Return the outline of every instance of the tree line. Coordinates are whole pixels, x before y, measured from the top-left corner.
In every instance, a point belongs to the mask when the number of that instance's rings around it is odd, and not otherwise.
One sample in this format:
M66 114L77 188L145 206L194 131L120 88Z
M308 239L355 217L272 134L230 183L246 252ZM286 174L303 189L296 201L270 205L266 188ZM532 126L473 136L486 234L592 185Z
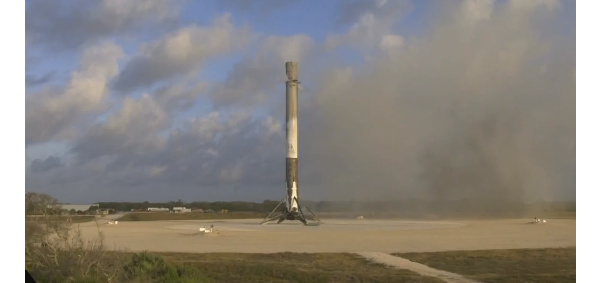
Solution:
M533 210L542 211L566 211L575 212L576 208L575 202L564 201L560 202L537 202L533 203L517 202L484 202L466 198L457 200L431 200L413 199L378 201L305 201L301 202L316 212L320 212L393 213L411 216L428 214L449 215L456 216L473 214L482 215L524 215ZM145 211L150 207L161 207L165 208L182 207L218 212L224 210L231 212L256 212L267 213L273 210L280 202L275 200L265 200L261 202L237 201L218 201L214 202L200 201L187 202L180 199L176 201L158 202L98 202L99 208L104 210L119 211ZM32 192L28 192L25 196L25 209L26 215L45 215L58 214L63 210L58 200L50 195Z

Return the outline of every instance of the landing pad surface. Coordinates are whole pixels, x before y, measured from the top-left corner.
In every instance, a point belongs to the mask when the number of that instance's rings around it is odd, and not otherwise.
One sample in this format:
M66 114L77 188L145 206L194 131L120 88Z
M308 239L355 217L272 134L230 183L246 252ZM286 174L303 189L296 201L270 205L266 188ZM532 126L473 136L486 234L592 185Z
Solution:
M471 220L439 221L404 220L338 219L323 219L321 226L305 226L298 222L288 222L259 225L262 219L226 220L201 220L118 222L118 225L108 224L108 220L99 219L97 224L93 222L79 224L83 237L90 240L97 239L99 230L104 234L104 242L107 247L125 251L198 252L231 252L254 253L295 252L355 252L368 251L389 253L394 252L423 252L455 250L504 249L531 248L572 247L576 245L576 221L572 219L548 219L548 223L540 224L532 224L530 219ZM200 233L198 229L214 225L212 233Z

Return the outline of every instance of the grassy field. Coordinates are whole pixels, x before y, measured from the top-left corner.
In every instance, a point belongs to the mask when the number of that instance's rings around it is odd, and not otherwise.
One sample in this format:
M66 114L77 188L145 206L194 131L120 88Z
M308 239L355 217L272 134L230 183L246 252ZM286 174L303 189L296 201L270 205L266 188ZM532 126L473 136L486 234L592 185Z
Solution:
M395 255L436 268L464 275L469 278L483 282L576 282L576 247L570 248L540 249L498 250L472 251L458 251L427 253L403 253Z
M422 276L407 270L391 268L371 262L357 255L346 253L292 253L254 254L216 253L197 254L189 253L154 253L148 252L134 253L110 252L102 258L113 267L120 270L113 279L119 282L444 282L436 278ZM436 268L457 273L481 282L576 282L575 273L575 247L562 249L537 249L441 252L429 253L404 253L396 255ZM52 274L53 270L34 269L28 269L38 282L60 281L70 276L67 274ZM100 274L92 272L87 275L74 276L77 282L106 282Z
M170 261L200 269L202 273L215 282L386 282L438 282L435 278L422 277L409 271L385 267L368 261L353 254L341 253L312 254L306 253L244 254L215 253L201 254L160 253L164 258ZM460 274L481 282L576 282L576 256L574 248L471 251L437 252L433 253L405 253L397 255L432 267Z
M174 213L152 212L142 212L138 213L129 213L118 219L118 221L146 221L169 220L192 220L225 219L247 219L264 218L267 214L256 212L240 212L218 213Z
M357 255L345 253L326 253L322 254L304 253L293 253L254 254L215 253L203 254L160 253L166 260L199 269L212 282L304 282L308 283L317 282L444 282L436 278L425 277L408 270L394 269L370 262Z
M357 255L344 253L330 254L286 253L264 254L245 254L223 253L201 254L171 253L153 253L147 252L133 253L110 252L103 255L102 260L111 266L115 270L119 270L111 281L122 282L229 282L235 283L240 282L248 283L257 282L303 282L307 283L332 282L400 282L444 283L440 279L422 276L411 271L389 268L378 264L372 263ZM100 272L89 272L85 274L77 270L69 270L73 275L51 269L30 268L28 270L37 282L107 282Z

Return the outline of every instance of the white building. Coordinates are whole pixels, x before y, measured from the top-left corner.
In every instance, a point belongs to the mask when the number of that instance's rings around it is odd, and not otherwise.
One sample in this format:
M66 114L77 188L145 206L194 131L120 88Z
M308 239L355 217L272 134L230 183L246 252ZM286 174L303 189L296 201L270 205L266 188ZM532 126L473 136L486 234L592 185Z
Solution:
M173 207L173 211L176 213L182 213L191 212L191 209L190 208L180 207Z
M147 210L147 211L152 212L169 212L169 209L167 208L159 208L149 207Z

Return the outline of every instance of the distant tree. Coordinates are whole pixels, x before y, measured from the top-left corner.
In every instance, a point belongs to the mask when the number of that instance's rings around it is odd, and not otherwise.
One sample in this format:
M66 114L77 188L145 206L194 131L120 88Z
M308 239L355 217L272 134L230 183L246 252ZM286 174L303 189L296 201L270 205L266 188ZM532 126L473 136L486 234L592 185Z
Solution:
M90 206L88 210L86 212L90 214L95 214L98 209L99 209L99 206Z
M43 193L29 192L25 194L25 215L53 215L60 214L62 206L59 204L58 200L51 196Z

